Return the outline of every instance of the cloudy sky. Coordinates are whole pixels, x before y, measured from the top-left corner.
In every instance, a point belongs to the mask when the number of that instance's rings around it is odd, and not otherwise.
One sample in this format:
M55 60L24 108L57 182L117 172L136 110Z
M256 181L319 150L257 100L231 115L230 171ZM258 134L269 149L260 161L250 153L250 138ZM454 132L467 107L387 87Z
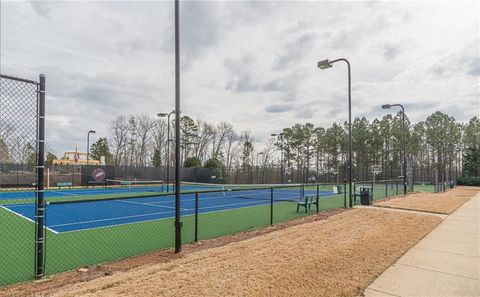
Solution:
M216 123L227 120L238 130L250 130L258 142L262 142L272 133L295 123L311 122L317 125L329 126L333 121L345 121L347 114L346 65L339 63L324 72L316 68L316 62L323 59L348 58L352 65L353 115L371 119L385 115L379 106L384 103L403 103L410 118L417 122L436 110L449 113L462 122L480 113L479 92L480 63L479 58L479 4L475 1L458 3L436 2L305 2L189 1L181 3L181 65L182 114ZM171 111L174 106L174 46L172 1L141 1L61 2L55 1L11 2L1 1L0 73L33 79L43 72L47 77L47 140L56 153L84 147L88 129L98 130L94 139L108 134L108 123L118 115L144 113L153 116L158 112Z

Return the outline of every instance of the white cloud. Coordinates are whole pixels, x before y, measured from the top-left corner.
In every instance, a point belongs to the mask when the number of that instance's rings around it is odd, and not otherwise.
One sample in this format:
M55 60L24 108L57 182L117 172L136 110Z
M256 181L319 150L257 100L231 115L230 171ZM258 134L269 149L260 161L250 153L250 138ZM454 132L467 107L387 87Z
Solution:
M480 74L479 49L479 4L475 2L450 3L442 2L203 2L182 2L181 22L182 34L182 113L214 122L229 121L239 130L251 130L258 141L270 134L295 123L308 121L324 126L346 119L346 66L339 63L332 69L321 71L316 67L316 61L327 58L347 57L352 64L353 104L354 116L378 117L385 113L379 107L382 103L397 101L404 104L411 119L417 121L437 110L448 112L461 121L478 114L479 95L478 78ZM97 129L96 137L106 135L109 122L120 114L145 113L154 116L157 112L170 110L174 107L173 2L35 2L1 2L0 72L33 79L40 73L47 73L47 139L57 152L83 147L88 129Z

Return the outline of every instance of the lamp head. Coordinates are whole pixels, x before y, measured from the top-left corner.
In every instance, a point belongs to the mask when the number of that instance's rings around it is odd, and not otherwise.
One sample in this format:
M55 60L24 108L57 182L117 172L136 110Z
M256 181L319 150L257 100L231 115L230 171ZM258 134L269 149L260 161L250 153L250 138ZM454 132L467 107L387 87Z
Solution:
M93 134L97 132L93 130L89 130L88 132L89 134Z
M278 136L280 135L276 133L272 133L271 136L274 137Z
M157 116L160 117L165 117L168 115L165 113L158 113Z
M333 67L333 66L328 59L320 61L317 64L318 68L323 69L321 70L327 69Z
M385 109L390 109L391 107L391 105L389 104L384 104L383 106L382 104L382 109L387 110Z

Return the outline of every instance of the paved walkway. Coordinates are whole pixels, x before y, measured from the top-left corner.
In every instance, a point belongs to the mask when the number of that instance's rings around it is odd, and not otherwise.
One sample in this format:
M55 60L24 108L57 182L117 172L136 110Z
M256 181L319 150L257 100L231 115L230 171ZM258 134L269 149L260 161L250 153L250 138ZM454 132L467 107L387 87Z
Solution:
M449 216L430 233L374 281L364 292L366 297L412 296L480 296L480 222L479 218L480 210L480 192Z

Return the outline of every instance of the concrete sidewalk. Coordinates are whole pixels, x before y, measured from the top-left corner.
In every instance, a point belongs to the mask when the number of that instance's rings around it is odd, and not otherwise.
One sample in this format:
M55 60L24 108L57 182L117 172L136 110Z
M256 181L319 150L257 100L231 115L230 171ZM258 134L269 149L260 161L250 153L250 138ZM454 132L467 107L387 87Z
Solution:
M480 210L480 192L449 216L429 234L417 244L381 275L365 290L364 294L369 297L392 296L480 296L480 222L479 218Z

